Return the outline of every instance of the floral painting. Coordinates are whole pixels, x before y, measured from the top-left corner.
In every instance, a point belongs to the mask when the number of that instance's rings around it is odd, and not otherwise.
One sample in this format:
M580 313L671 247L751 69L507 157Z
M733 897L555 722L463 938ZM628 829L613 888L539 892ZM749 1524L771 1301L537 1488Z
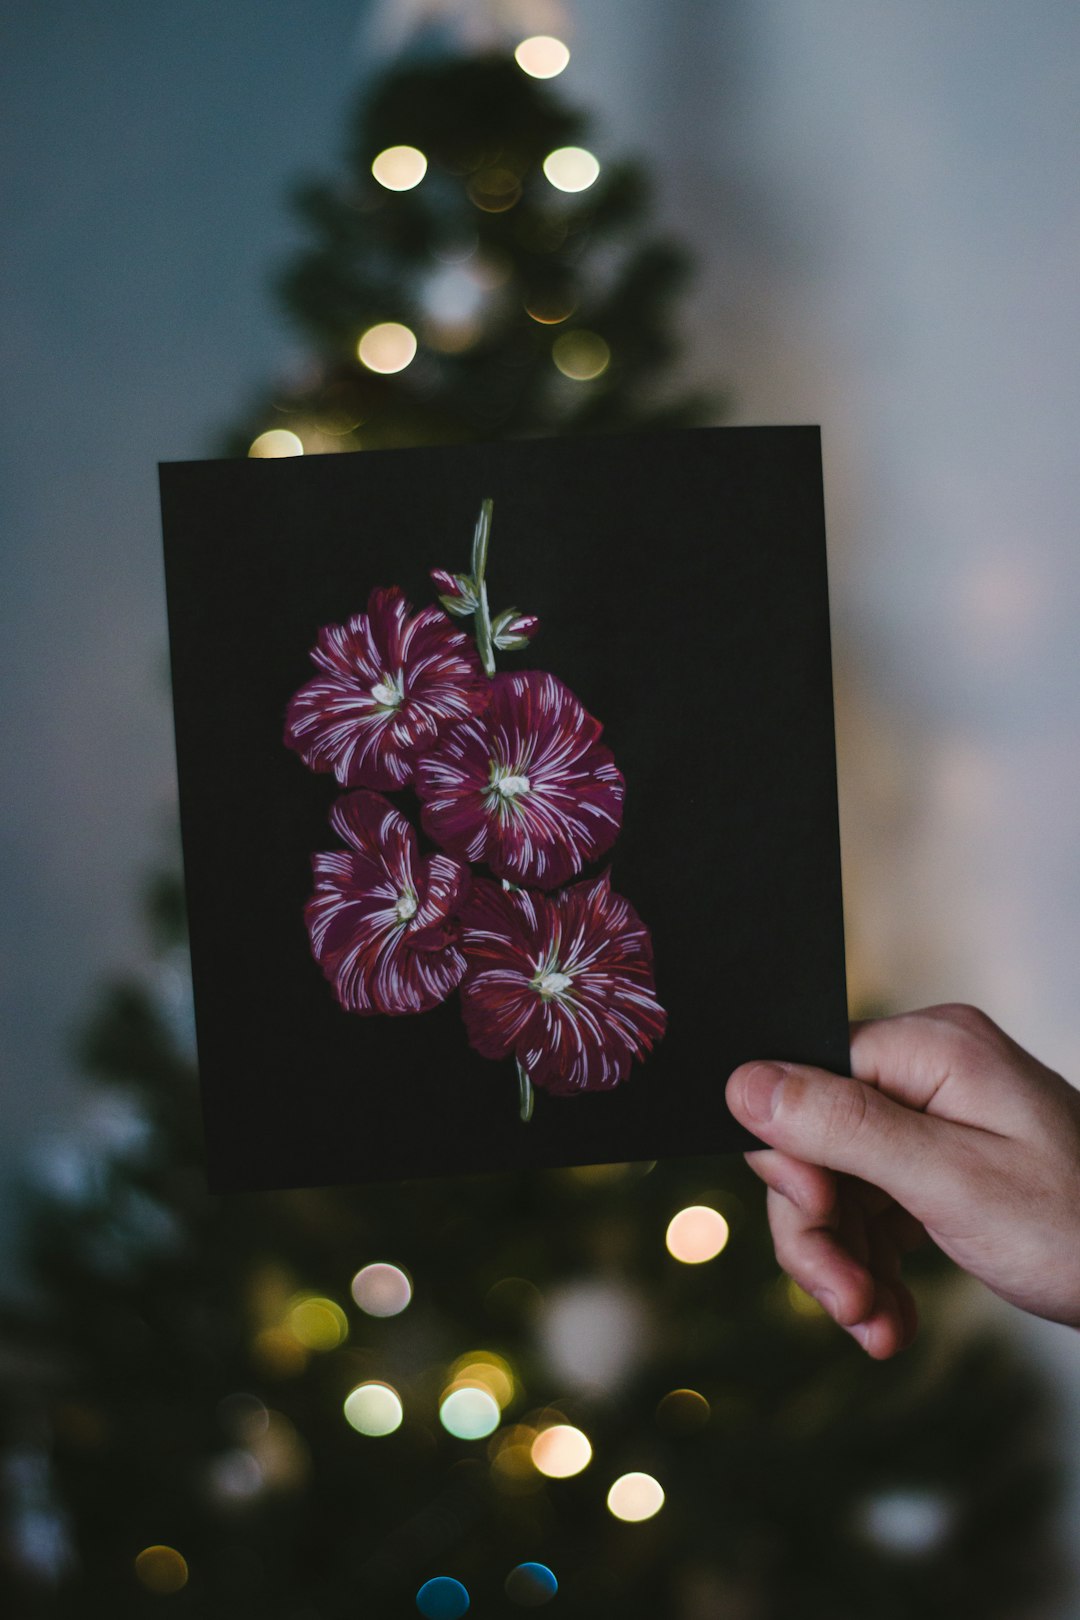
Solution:
M515 1062L521 1120L532 1119L536 1090L567 1096L620 1085L663 1035L668 1017L656 994L651 934L628 900L612 890L608 871L582 879L583 871L609 852L619 835L626 785L598 721L558 677L546 671L503 672L496 660L530 646L539 619L511 608L491 616L487 572L494 502L481 501L468 573L430 570L441 605L414 610L398 587L372 589L365 611L321 630L310 657L318 672L287 703L284 741L312 771L330 773L345 791L330 810L330 825L343 847L313 855L314 890L304 912L313 955L345 1013L386 1016L421 1015L458 992L468 1041L485 1058ZM403 805L384 796L410 789L419 807L420 827L436 851L425 855Z
M751 1145L725 1106L724 1080L745 1059L766 1056L843 1069L848 1044L820 436L812 427L605 432L584 435L169 464L161 473L172 683L194 1003L209 1182L215 1192L397 1182L406 1208L410 1180L711 1155Z

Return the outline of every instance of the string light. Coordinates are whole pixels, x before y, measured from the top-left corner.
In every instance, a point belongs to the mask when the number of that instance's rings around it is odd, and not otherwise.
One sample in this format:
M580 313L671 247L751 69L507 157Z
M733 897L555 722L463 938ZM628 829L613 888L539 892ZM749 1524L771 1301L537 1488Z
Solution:
M444 1394L439 1411L440 1422L451 1435L464 1440L483 1439L495 1431L501 1419L500 1407L492 1394L486 1389L468 1386L453 1388Z
M514 1375L508 1361L490 1351L475 1351L458 1358L451 1368L451 1388L462 1387L478 1387L488 1392L501 1408L505 1408L513 1399L515 1391Z
M271 429L257 436L249 447L248 456L252 458L277 458L304 454L304 446L298 435L287 429Z
M570 51L564 43L554 36L536 35L521 41L514 53L517 64L529 76L539 79L548 79L557 76L564 71L570 59Z
M397 322L384 322L375 324L364 332L359 341L357 350L359 359L369 370L381 374L393 374L403 370L414 360L417 350L416 336L408 326Z
M677 1260L685 1264L699 1264L714 1259L725 1248L730 1234L728 1223L719 1212L709 1206L698 1205L685 1208L677 1213L668 1224L665 1241L668 1251Z
M450 1577L440 1576L429 1580L422 1585L416 1595L416 1607L425 1620L459 1620L470 1608L470 1598L467 1588L460 1582Z
M351 1286L352 1297L361 1310L371 1317L385 1318L397 1315L406 1309L412 1298L412 1284L407 1274L396 1266L386 1263L373 1263L364 1267L354 1275Z
M533 1442L531 1449L531 1458L538 1471L550 1478L569 1478L583 1471L592 1459L592 1447L586 1435L575 1427L565 1424L556 1424L542 1430Z
M599 178L600 164L594 155L585 148L577 147L565 147L551 151L543 161L543 171L550 184L558 190L568 193L577 193L587 189Z
M524 1607L539 1607L553 1599L558 1591L558 1582L553 1572L545 1565L533 1562L519 1564L508 1575L504 1584L504 1590L509 1600Z
M700 1393L688 1388L680 1388L669 1392L659 1403L656 1412L657 1420L662 1427L675 1434L687 1434L697 1431L707 1423L711 1414L709 1403Z
M291 1302L286 1321L288 1329L305 1348L325 1353L337 1348L348 1338L348 1321L342 1309L334 1300L314 1295L299 1295Z
M386 189L396 192L409 191L421 183L427 171L427 160L423 152L411 145L396 145L380 152L372 162L371 171L377 182Z
M607 1495L607 1506L613 1516L625 1522L640 1522L652 1517L659 1511L665 1500L664 1492L658 1481L647 1473L633 1472L622 1476L613 1483Z
M575 381L589 381L601 375L610 364L611 352L607 342L597 334L580 328L570 332L561 333L555 340L552 347L552 358L558 370L565 376Z
M403 1405L397 1392L391 1385L378 1381L369 1381L355 1387L344 1401L344 1414L351 1427L359 1433L371 1437L383 1437L397 1431L403 1419Z
M145 1548L135 1557L134 1564L136 1577L146 1589L156 1594L164 1595L179 1591L187 1584L189 1572L187 1562L177 1550L167 1545L155 1544Z

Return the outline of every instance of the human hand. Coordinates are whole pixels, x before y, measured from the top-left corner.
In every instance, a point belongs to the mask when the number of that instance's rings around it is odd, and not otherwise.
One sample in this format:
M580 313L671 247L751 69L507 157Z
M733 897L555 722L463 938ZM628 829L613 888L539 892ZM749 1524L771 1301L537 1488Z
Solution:
M942 1006L851 1026L852 1080L790 1063L749 1063L736 1070L727 1083L727 1102L735 1117L771 1148L748 1153L745 1160L767 1185L768 1213L778 1261L876 1359L886 1359L912 1340L917 1326L915 1303L901 1276L901 1257L927 1238L1001 1297L1036 1315L1080 1327L1080 1094L1004 1034L988 1017L969 1006Z

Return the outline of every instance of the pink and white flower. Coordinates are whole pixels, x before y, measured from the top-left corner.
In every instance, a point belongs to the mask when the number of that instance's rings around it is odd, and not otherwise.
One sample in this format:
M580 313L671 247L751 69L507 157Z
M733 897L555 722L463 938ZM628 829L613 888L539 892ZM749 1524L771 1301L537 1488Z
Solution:
M466 966L455 913L471 882L468 871L444 854L421 859L414 829L388 801L375 793L360 791L340 797L331 810L331 826L352 849L314 854L315 893L304 910L313 954L347 1012L404 1014L424 1012L445 1000L460 982Z
M665 1031L667 1014L655 995L650 934L628 901L611 890L608 873L549 895L504 887L478 878L462 909L462 945L468 964L461 988L463 1014L470 1044L485 1057L498 1060L513 1054L535 1087L562 1094L608 1089L626 1079L633 1058L642 1059Z
M493 677L489 707L446 732L417 762L415 786L423 802L422 821L429 836L449 852L471 862L485 861L497 876L546 889L562 884L612 845L620 826L625 784L609 749L599 741L603 729L567 687L552 674L532 671Z
M322 627L310 656L322 673L294 694L286 713L285 741L313 771L332 771L340 785L393 790L413 780L415 750L432 746L441 731L476 714L488 701L489 689L472 641L439 608L429 607L414 615L399 587L373 589L365 613L353 616L345 624Z

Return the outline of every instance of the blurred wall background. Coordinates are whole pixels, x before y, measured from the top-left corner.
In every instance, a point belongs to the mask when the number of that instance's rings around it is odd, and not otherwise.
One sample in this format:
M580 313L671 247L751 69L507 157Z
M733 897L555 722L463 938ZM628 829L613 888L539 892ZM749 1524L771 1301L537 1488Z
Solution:
M1080 556L1074 534L1080 502L1080 324L1075 293L1080 242L1080 11L1068 0L578 0L567 7L573 55L566 92L598 108L613 145L653 164L661 216L696 247L701 266L687 322L689 375L733 384L735 421L823 423L838 674L842 816L855 994L896 1007L955 997L979 1002L1044 1059L1080 1077L1080 865L1074 832L1080 788ZM470 0L315 0L310 4L50 0L47 6L6 5L2 80L5 231L2 340L3 710L0 1167L10 1289L17 1166L78 1108L64 1043L100 976L139 959L138 875L170 839L174 788L154 463L204 454L254 382L289 365L290 346L265 287L292 235L283 194L295 175L327 165L354 78L425 12L477 29L492 8ZM1066 1382L1080 1359L1074 1335L1032 1324L1022 1329Z

